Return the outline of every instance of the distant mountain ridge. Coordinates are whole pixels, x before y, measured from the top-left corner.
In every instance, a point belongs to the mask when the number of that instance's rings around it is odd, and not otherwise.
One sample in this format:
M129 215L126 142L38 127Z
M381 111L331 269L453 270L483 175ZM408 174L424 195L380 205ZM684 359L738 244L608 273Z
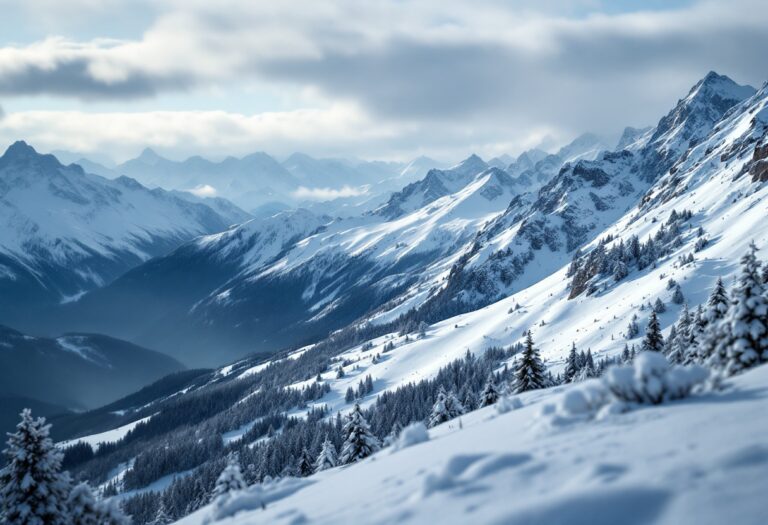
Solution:
M33 337L0 325L0 396L12 396L30 398L43 402L78 410L97 407L128 394L166 375L184 368L179 362L163 354L123 341L102 335L74 333L54 338Z
M63 166L53 155L42 155L20 140L10 146L0 160L0 294L4 299L0 305L0 320L20 327L35 328L35 312L42 308L65 302L109 282L132 267L152 257L166 253L182 243L196 236L225 230L231 223L231 219L244 217L243 211L227 206L216 210L200 201L194 202L161 189L147 189L136 181L124 176L111 180L87 173L78 165Z

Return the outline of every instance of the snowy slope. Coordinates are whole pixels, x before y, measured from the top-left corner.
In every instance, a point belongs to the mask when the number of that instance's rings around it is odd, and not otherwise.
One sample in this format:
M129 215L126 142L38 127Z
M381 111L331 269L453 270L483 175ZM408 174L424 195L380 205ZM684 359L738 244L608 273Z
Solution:
M745 525L762 523L768 449L761 438L768 430L768 419L754 416L768 409L768 396L764 387L768 377L768 367L764 366L734 380L731 389L723 393L708 394L662 406L640 408L628 413L563 424L545 413L560 402L563 388L521 395L523 408L498 416L492 408L482 409L462 418L462 429L454 420L430 431L431 440L393 453L389 449L352 466L332 469L303 480L290 479L251 488L240 496L237 514L214 523L241 525L253 523L430 523L498 523L510 524L555 523L624 524L737 523ZM210 505L177 522L181 525L209 524Z

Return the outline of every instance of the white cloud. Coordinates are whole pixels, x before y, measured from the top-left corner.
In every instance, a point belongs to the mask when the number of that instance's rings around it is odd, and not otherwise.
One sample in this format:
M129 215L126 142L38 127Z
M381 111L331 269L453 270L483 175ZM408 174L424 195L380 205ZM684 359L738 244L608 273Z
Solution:
M761 83L768 68L768 3L760 0L674 2L674 7L606 13L596 0L539 2L420 0L405 2L391 0L306 2L299 7L293 2L170 0L151 3L155 18L135 37L84 39L49 37L37 42L0 46L0 95L72 97L87 101L106 98L151 100L159 94L184 98L188 92L226 92L232 86L266 85L278 101L279 111L250 115L207 111L106 113L101 116L28 112L13 123L22 131L31 129L42 141L55 141L40 118L52 118L51 128L81 133L60 135L55 147L108 148L120 156L140 142L189 154L218 148L219 153L244 152L258 148L277 153L293 150L372 156L443 154L454 159L468 152L512 153L548 134L560 141L587 130L613 134L625 125L652 125L688 88L711 69L733 76L737 81ZM98 0L78 0L70 14L84 6L103 13L105 4ZM107 129L103 139L85 126L104 123ZM16 115L6 103L7 121ZM116 127L130 124L138 133ZM300 93L299 97L287 98L285 92Z
M327 188L308 188L301 185L292 195L297 199L301 200L322 201L326 201L340 198L361 196L368 193L368 187L354 187L346 185L339 189Z
M217 190L213 186L206 184L201 184L192 189L184 190L198 197L204 198L207 197L215 197L217 194Z

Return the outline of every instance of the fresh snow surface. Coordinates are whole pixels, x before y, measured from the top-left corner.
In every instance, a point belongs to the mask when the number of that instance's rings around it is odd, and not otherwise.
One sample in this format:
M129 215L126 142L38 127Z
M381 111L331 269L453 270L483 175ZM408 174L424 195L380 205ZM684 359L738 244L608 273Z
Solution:
M105 432L94 434L73 439L58 443L58 446L62 449L77 443L86 443L92 446L94 450L98 450L100 443L112 443L121 440L125 435L139 424L147 421L153 416L149 416Z
M699 394L683 400L655 406L641 406L624 413L564 423L551 415L564 395L581 384L518 395L523 407L501 414L493 407L484 408L430 430L430 439L395 452L385 450L353 466L332 469L303 480L285 480L248 489L228 503L230 517L214 522L228 525L316 523L320 524L357 523L378 524L401 523L587 524L591 525L708 524L736 523L743 525L763 523L765 504L763 495L768 488L768 446L763 438L768 430L768 418L754 416L768 411L768 366L760 367L730 381L725 391ZM208 506L178 522L184 525L207 524L214 507Z

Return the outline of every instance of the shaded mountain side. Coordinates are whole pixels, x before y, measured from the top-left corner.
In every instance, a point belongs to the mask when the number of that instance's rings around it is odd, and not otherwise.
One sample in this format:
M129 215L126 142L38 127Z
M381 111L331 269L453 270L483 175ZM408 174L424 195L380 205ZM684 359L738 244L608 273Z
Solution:
M31 398L47 403L80 410L100 406L127 394L172 372L184 369L179 362L163 354L114 338L96 334L70 333L54 339L33 337L0 325L0 395Z

